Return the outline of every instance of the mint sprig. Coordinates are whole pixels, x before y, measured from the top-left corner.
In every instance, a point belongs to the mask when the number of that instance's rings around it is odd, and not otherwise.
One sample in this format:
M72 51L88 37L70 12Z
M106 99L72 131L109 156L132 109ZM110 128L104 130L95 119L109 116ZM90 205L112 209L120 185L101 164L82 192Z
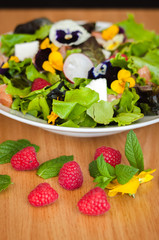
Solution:
M98 187L105 188L112 181L117 178L118 183L123 185L130 181L135 174L144 170L144 163L142 150L136 135L131 129L127 135L127 137L125 147L125 154L127 158L130 165L119 164L115 166L115 168L108 163L104 160L103 154L100 155L96 160L92 161L89 165L89 170L90 176L94 177L94 182L96 182Z
M123 184L125 184L140 170L131 166L120 164L119 164L115 166L115 170L116 176L118 183Z
M33 146L34 147L36 152L40 151L39 150L39 146L36 145L31 143L31 142L25 139L21 139L16 141L12 140L9 140L5 141L0 144L0 164L9 163L13 155L14 155L19 151L26 147L31 146Z
M44 179L53 178L51 177L56 177L59 173L60 170L64 164L70 161L73 161L73 155L67 156L63 155L65 156L61 156L57 158L49 160L41 164L38 170L37 171L37 175L43 178Z
M94 177L94 182L96 182L98 187L104 188L116 177L114 168L108 163L106 163L104 159L103 154L101 154L96 160L92 161L89 165L89 169L90 175Z
M139 142L136 135L133 131L134 130L130 130L127 135L127 137L125 147L125 154L131 166L132 166L139 169L140 172L144 170L144 162L142 150Z
M3 190L7 189L11 183L11 179L10 176L6 175L0 175L0 192Z

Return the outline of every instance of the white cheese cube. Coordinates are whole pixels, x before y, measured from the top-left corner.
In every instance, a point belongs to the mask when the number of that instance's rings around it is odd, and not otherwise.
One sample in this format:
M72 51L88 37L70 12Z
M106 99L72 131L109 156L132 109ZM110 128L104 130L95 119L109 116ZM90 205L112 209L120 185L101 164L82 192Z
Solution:
M105 78L101 78L93 80L88 84L85 86L97 92L98 94L99 92L99 101L102 100L107 101L107 80Z
M27 58L29 58L33 59L37 52L38 52L39 48L39 41L31 41L33 42L29 42L23 43L15 44L15 56L17 56L18 57L20 61L22 61Z

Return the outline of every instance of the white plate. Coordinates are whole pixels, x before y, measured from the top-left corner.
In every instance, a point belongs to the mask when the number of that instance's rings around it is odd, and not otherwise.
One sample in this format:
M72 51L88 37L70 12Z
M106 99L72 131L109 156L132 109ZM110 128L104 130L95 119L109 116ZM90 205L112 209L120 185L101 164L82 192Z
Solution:
M143 127L154 124L159 122L159 116L151 116L145 117L141 119L135 123L127 126L120 126L122 127L114 126L110 126L98 128L79 128L63 127L51 125L46 122L46 121L38 119L27 114L25 115L20 112L11 109L6 107L1 104L0 105L0 114L4 115L10 118L18 121L24 123L37 127L39 127L45 130L62 135L65 135L75 137L94 137L105 136L115 134L126 131L131 129L135 129Z
M136 123L126 126L117 127L119 126L111 126L92 128L79 128L63 127L51 125L46 122L46 121L39 119L27 114L25 115L20 112L11 109L6 107L1 104L0 105L0 114L4 115L10 118L18 121L24 123L37 127L39 127L45 130L62 135L64 135L76 137L97 137L110 135L115 134L126 131L131 129L135 129L143 127L154 124L159 122L159 116L153 116L145 117L139 120ZM108 27L113 23L107 22L96 22L96 30L99 31ZM84 23L86 21L82 22L80 23Z

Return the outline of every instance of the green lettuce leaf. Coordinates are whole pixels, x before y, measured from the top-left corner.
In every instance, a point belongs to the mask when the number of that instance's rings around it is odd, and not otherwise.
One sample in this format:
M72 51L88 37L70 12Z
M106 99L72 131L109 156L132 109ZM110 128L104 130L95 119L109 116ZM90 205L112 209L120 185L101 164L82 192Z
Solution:
M119 124L118 125L118 126L122 126L129 125L138 120L144 117L144 114L140 113L122 113L118 114L115 118L114 116L113 120L114 121Z
M125 21L118 22L118 25L123 28L128 39L133 39L137 41L141 40L145 40L154 41L158 44L158 38L156 38L156 35L154 31L150 31L144 28L143 24L136 23L133 15L128 15L128 19L124 20Z
M99 94L96 92L88 88L81 88L79 89L71 90L66 92L65 98L64 101L55 100L54 98L53 103L53 110L61 119L70 120L76 120L75 124L79 124L79 122L82 122L81 118L81 114L82 114L88 109L91 105L99 100ZM82 119L83 119L83 115L82 115ZM87 120L88 122L88 117Z
M118 113L131 112L139 113L141 112L140 108L139 108L136 106L135 105L139 99L140 98L138 94L137 94L135 89L133 88L131 89L125 89L124 93L122 95L121 99L119 103L119 109L117 111Z
M142 66L147 66L149 69L152 75L152 82L157 83L155 84L159 85L159 49L155 49L151 51L150 51L143 57L139 57L133 56L131 57L131 61L128 66L129 66L129 68L137 71L137 69L144 67Z
M52 25L44 25L33 34L6 34L1 36L1 52L8 56L12 55L14 52L14 48L15 44L26 42L30 42L35 40L38 39L43 39L47 36L49 35L49 31Z
M30 64L30 65L26 67L26 73L27 79L30 79L28 80L33 81L37 78L41 78L47 80L48 80L48 79L45 74L39 72L35 67L33 63Z
M96 122L100 124L102 124L106 125L110 123L112 121L114 113L114 105L118 104L119 103L119 99L117 99L111 102L103 101L103 100L99 102L95 103L87 110L87 114Z

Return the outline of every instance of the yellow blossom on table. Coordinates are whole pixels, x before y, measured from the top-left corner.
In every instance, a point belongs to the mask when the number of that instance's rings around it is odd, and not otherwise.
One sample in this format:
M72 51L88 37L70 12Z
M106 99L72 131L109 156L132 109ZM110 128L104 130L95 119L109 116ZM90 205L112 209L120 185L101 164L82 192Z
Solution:
M11 56L8 61L15 61L17 64L19 62L19 58L16 56ZM2 68L9 68L9 63L7 62L3 64Z
M102 38L105 40L110 40L116 36L119 32L119 27L118 26L114 24L115 25L112 25L108 28L102 31Z
M59 116L55 113L52 111L50 115L47 116L48 120L48 123L52 123L52 125L54 125L56 120Z
M126 82L130 83L129 84L129 88L131 88L135 86L135 81L133 77L131 77L131 73L130 71L125 69L121 69L118 73L117 78L118 76L118 79L113 81L111 84L111 89L119 94L122 94L124 91Z
M52 73L55 73L55 69L56 70L62 71L63 69L63 58L60 52L56 51L54 51L50 53L48 59L48 61L44 61L43 65L42 66L43 69Z
M134 175L130 181L125 184L119 184L117 180L114 180L112 183L108 184L106 188L109 189L108 196L113 197L111 196L115 196L118 193L122 193L122 195L125 194L129 194L134 196L135 195L140 184L147 182L153 179L153 176L151 174L157 170L155 168L154 170L148 171L143 171L137 175Z
M49 48L53 51L57 51L58 49L59 48L52 43L51 44L49 38L45 38L40 45L40 49L44 49Z

